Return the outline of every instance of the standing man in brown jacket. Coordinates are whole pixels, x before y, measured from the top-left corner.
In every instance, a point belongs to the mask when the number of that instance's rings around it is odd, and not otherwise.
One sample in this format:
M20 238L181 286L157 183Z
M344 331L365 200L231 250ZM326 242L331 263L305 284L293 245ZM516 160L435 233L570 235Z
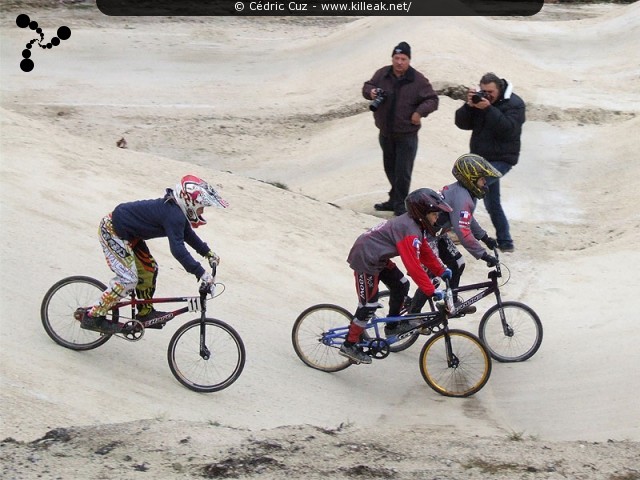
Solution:
M392 50L392 64L381 68L375 72L372 78L363 85L362 94L366 99L373 100L370 107L373 112L376 127L379 129L379 141L383 154L383 162L385 173L391 186L388 200L374 205L377 211L393 211L396 216L405 213L404 201L409 192L412 173L418 145L418 132L421 126L421 119L438 109L438 98L429 81L424 75L410 66L411 58L411 48L407 42L401 42Z

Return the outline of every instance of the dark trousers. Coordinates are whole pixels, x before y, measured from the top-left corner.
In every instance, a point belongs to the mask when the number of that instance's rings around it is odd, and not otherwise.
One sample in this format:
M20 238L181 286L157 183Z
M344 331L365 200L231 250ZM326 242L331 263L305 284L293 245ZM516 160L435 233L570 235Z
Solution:
M488 191L484 199L484 204L496 231L496 239L499 246L513 246L513 241L510 232L509 223L501 204L500 183L500 179L496 178L490 178L487 182ZM510 171L513 165L500 161L490 162L503 176Z
M391 188L389 192L389 200L392 204L396 214L404 213L405 209L404 205L404 201L409 192L413 168L418 146L418 134L396 135L384 136L381 132L379 135L379 141L383 154L383 164L385 173L389 181Z
M441 260L452 272L452 277L449 282L451 287L454 288L459 287L462 274L465 268L464 258L448 235L444 234L438 239L438 256ZM412 300L411 313L417 313L421 312L423 307L428 299L427 295L419 289L417 289ZM454 294L454 301L457 301L457 295Z

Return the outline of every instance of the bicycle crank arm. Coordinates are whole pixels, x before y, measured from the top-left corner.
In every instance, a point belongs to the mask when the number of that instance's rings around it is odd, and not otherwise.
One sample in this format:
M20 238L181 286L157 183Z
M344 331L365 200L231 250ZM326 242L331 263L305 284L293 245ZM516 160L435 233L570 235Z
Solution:
M118 337L131 342L135 342L140 340L144 335L145 329L142 323L136 320L131 320L126 322L120 331L115 333L114 336Z

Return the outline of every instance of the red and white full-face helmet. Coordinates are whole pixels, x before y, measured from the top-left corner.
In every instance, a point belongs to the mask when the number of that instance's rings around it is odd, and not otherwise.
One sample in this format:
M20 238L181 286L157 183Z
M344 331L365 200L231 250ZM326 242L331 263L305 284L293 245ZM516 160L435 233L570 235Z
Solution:
M202 215L204 207L208 207L213 206L219 208L224 208L228 207L228 202L221 198L215 189L205 181L193 175L185 175L176 186L173 193L176 201L191 224L192 228L196 228L207 223Z

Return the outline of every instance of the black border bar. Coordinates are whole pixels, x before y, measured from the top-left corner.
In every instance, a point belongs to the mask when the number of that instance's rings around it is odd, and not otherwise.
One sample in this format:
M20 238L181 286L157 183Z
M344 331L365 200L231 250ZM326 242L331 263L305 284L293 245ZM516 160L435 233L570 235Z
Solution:
M97 7L103 14L111 16L533 16L541 10L544 0L357 0L353 1L347 0L321 1L307 0L139 0L96 0Z

